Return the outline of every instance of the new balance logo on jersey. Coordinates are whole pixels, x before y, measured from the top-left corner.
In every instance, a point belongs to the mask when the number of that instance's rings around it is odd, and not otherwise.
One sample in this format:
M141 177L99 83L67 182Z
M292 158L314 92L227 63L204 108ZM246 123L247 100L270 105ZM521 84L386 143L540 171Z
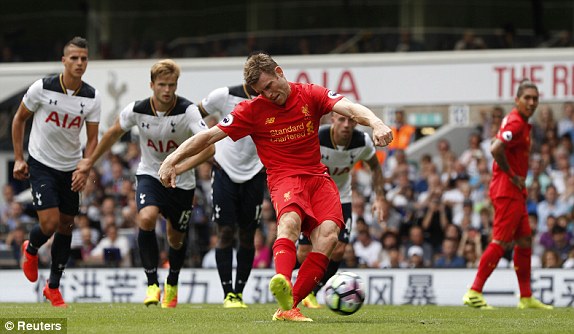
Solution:
M354 165L354 160L356 156L355 155L351 153L350 156L350 164Z
M85 107L85 104L81 102L80 101L81 111L80 109L80 114L83 114L84 112L83 108Z
M82 118L79 116L74 117L67 114L61 115L55 111L52 111L48 116L45 121L47 123L53 122L56 126L69 129L74 128L81 128L82 124Z
M146 194L140 193L139 197L140 199L140 204L143 204L141 205L145 204L145 200Z
M172 122L170 122L170 126L172 127L171 132L174 133L175 133L176 129L175 131L175 127L176 123L175 124L172 120Z
M144 128L150 129L149 128L150 124L148 122L147 124L144 122L143 121L141 127Z
M52 104L57 105L57 100L54 100L50 99L49 102L50 106Z
M162 153L177 149L178 148L178 144L174 141L173 140L169 140L166 142L160 140L156 142L150 139L148 139L147 146L158 152Z
M42 205L42 201L41 199L42 195L40 193L36 192L35 195L36 201L36 205L40 206Z
M270 117L266 119L265 123L266 125L269 124L273 124L275 121L275 117Z

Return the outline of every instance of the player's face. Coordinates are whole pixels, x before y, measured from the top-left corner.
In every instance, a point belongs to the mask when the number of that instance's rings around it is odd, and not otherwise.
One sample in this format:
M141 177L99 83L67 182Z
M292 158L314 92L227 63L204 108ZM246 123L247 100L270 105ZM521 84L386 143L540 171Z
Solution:
M271 74L263 72L260 76L258 82L251 86L255 91L265 97L265 98L278 105L284 105L291 91L288 81L284 77L282 69L279 67L277 67L275 73Z
M334 113L332 116L332 121L333 131L335 139L337 145L346 145L351 137L353 130L357 124L355 121L348 117Z
M538 105L539 101L539 94L537 90L533 88L526 88L521 96L516 98L515 101L518 112L526 119L530 118L534 113Z
M165 107L170 107L173 102L175 98L175 94L177 87L177 78L175 74L166 75L158 76L155 81L150 83L150 88L153 90L154 102L158 103L164 107L156 106L163 111L167 111Z
M86 70L88 62L88 50L83 48L78 47L73 45L69 45L66 49L62 58L62 62L64 65L64 75L78 79L81 79Z

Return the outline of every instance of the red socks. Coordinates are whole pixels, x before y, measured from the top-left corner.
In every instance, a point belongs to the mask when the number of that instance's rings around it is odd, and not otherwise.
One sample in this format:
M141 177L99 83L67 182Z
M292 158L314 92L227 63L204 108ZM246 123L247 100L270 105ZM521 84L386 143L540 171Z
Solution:
M292 277L292 273L296 263L296 247L294 242L286 238L280 238L275 241L273 248L273 253L275 265L276 273L284 275L290 282Z
M492 273L496 267L500 259L504 254L504 248L496 243L490 243L485 251L482 256L480 260L477 273L473 284L471 289L481 293L485 283L488 278Z
M316 252L310 252L307 257L303 262L299 270L297 279L293 289L294 307L312 291L316 285L320 283L329 263L329 258L324 254Z
M515 246L514 249L514 268L518 281L520 293L521 297L532 297L531 282L531 261L532 249Z

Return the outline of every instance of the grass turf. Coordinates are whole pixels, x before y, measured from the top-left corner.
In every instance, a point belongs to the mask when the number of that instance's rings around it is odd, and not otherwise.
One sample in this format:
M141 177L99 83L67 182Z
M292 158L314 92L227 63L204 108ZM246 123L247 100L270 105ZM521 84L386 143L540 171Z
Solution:
M1 303L0 308L0 320L21 320L25 318L67 318L67 333L199 333L203 334L236 333L293 333L297 332L328 333L437 333L572 333L574 326L574 308L559 308L551 311L539 310L520 310L513 308L498 308L490 311L473 309L465 307L423 306L394 306L366 305L356 314L349 316L340 316L324 308L316 310L302 308L303 314L312 318L315 322L307 323L275 322L270 320L276 308L274 304L260 305L249 305L249 309L223 309L221 305L207 304L198 305L188 304L181 304L175 309L162 309L158 306L146 307L142 304L106 303L71 303L68 309L59 309L51 307L46 303L34 304ZM0 333L6 332L1 324Z

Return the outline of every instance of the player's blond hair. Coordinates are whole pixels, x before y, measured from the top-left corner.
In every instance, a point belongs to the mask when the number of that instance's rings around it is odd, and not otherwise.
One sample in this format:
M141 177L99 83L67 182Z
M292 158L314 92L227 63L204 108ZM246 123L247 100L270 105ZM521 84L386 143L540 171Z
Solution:
M165 59L159 61L152 66L151 71L151 81L154 82L158 77L166 75L175 75L178 80L181 71L179 65L174 61L170 59Z
M257 83L262 73L266 73L274 75L276 74L275 70L278 65L272 58L271 56L263 52L258 52L250 55L246 62L244 66L244 80L247 85L251 86Z

